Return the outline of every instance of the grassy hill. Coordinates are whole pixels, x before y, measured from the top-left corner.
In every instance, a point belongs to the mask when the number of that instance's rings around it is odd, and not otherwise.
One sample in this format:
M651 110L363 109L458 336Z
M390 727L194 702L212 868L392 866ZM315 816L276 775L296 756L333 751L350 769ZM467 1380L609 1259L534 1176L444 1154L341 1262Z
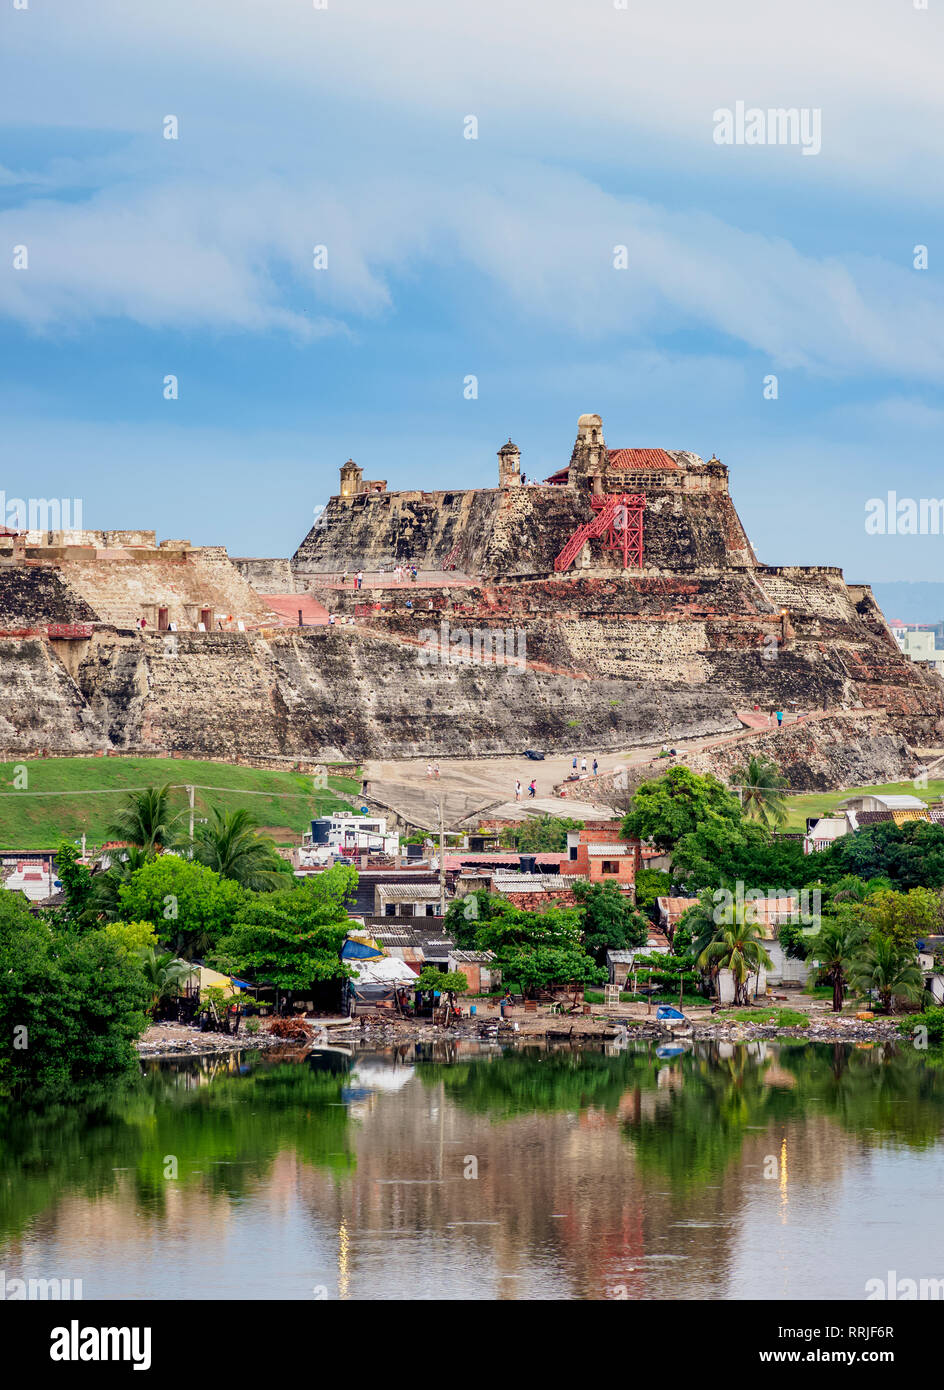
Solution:
M855 795L871 793L913 795L930 804L944 798L944 780L929 779L927 787L916 787L912 781L881 785L850 788L840 791L788 796L789 820L783 828L789 831L805 831L806 816L826 815L841 802Z
M0 847L1 851L55 848L62 839L76 840L85 832L90 849L108 839L107 823L129 789L173 784L178 788L171 793L173 808L185 813L187 794L181 784L195 784L196 817L207 814L207 807L216 804L228 810L246 806L278 842L286 843L306 829L314 816L353 808L335 793L358 794L360 782L328 774L328 788L315 790L311 775L195 760L75 757L0 762L0 792L13 794L0 796ZM15 767L26 767L27 787L14 790Z

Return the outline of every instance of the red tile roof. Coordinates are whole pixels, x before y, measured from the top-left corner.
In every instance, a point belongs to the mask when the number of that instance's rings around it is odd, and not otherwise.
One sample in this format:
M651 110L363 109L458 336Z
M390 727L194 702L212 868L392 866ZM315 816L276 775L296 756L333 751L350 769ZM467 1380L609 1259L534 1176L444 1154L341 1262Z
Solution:
M677 470L679 464L663 449L657 448L608 449L608 463L612 468L636 471Z

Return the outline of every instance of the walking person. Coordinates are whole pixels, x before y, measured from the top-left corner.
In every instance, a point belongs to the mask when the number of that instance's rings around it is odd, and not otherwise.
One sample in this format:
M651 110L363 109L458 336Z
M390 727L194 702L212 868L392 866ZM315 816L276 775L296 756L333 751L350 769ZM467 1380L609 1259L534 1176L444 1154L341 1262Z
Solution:
M533 778L529 784L528 790L529 798L534 798L536 795L536 782Z
M355 580L355 586L358 591L362 588L363 578L363 572L358 571Z
M778 725L778 729L782 726L784 717L784 713L782 709L776 712L777 721Z
M593 774L595 778L598 773L598 761L596 757L594 757L592 768Z
M522 786L520 779L517 779L515 783L515 801L520 803L521 797Z
M437 780L440 778L440 768L438 762L434 764L434 775Z
M585 755L581 759L580 769L582 774L586 774L587 770L587 760Z
M433 767L431 763L428 763L426 772L427 778L432 778L433 774Z

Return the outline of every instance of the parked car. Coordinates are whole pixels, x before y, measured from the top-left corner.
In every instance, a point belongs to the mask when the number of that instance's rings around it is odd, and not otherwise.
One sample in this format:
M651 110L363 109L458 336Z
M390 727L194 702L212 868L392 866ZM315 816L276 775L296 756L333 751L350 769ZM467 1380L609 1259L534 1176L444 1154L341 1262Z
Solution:
M530 760L539 761L543 761L545 757L544 753L533 749L525 750L524 756Z

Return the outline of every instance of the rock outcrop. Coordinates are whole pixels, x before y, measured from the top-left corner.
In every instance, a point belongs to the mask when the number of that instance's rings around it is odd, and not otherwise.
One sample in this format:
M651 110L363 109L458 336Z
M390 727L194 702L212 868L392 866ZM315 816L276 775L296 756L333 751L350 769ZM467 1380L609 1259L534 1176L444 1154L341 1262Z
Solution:
M598 416L583 416L569 466L538 487L523 483L518 449L509 442L499 453L499 488L390 493L349 461L334 496L289 562L251 558L232 561L223 548L157 541L147 532L50 536L45 546L0 552L0 741L7 753L94 747L226 756L346 758L510 753L529 747L618 749L727 735L742 728L736 712L754 706L837 713L754 741L782 761L794 786L895 779L913 772L914 748L944 746L944 681L900 652L870 591L830 567L770 567L757 562L733 505L724 464L679 451L606 448ZM623 569L621 518L601 537L582 532L612 497L628 498L642 524L642 565ZM389 584L397 561L450 573L450 583L418 585L409 595ZM384 569L388 578L355 594L335 587L339 571ZM337 626L291 626L304 611L337 614ZM573 563L554 562L578 530Z

